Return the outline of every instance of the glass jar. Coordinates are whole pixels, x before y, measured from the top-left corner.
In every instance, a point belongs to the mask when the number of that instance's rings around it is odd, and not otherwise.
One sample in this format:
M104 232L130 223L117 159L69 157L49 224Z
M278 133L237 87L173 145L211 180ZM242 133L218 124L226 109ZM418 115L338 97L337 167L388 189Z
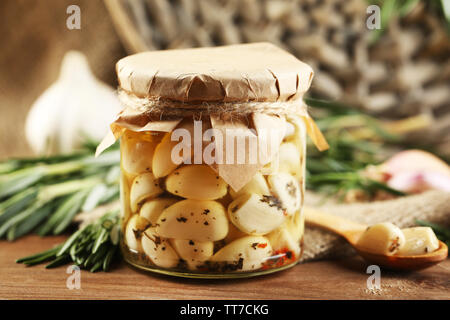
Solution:
M203 278L227 278L248 277L286 269L296 264L302 255L303 245L304 218L303 214L306 138L306 133L320 150L327 149L327 144L314 122L309 116L302 98L310 86L313 76L312 68L280 48L268 43L254 43L220 47L156 51L136 54L121 59L116 66L119 84L118 96L124 108L111 125L111 131L103 140L97 149L97 154L121 138L121 201L122 207L121 250L126 261L139 268L155 272L179 276Z
M190 156L181 155L184 162L178 165L172 161L172 152L178 142L173 140L173 132L148 131L136 132L126 129L121 138L121 183L122 225L121 250L126 261L139 268L165 274L188 277L209 278L226 278L249 277L273 272L294 266L300 259L303 247L304 217L302 213L304 190L306 131L304 123L300 117L286 117L284 134L276 156L270 162L256 172L248 183L236 191L220 177L214 167L203 163L195 164ZM178 127L189 125L192 119L186 118Z

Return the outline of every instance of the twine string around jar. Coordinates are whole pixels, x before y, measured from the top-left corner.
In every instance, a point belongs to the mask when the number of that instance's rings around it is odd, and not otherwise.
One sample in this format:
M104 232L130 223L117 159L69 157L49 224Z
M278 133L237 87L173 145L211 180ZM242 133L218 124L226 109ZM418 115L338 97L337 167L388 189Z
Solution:
M319 129L307 112L307 106L301 98L294 99L290 101L282 102L262 102L258 101L236 102L215 102L187 103L179 101L146 97L142 98L128 92L122 89L118 89L118 97L124 108L119 114L116 119L111 125L111 129L96 149L96 157L104 150L113 144L119 138L126 128L136 131L149 130L149 124L156 122L158 128L171 126L171 124L161 125L167 120L174 120L176 125L180 119L191 116L200 119L204 116L216 116L223 120L232 123L236 117L242 120L242 116L250 116L255 113L261 113L276 116L293 115L302 117L306 126L307 133L313 142L320 151L327 150L329 146Z
M277 102L256 101L234 102L209 102L189 103L165 99L146 97L139 97L119 88L118 93L119 100L126 108L130 108L135 111L141 113L146 113L150 115L155 115L171 117L181 117L201 115L220 115L224 114L235 115L247 115L255 112L268 114L281 115L285 115L294 113L303 116L307 116L307 107L301 98L289 101Z

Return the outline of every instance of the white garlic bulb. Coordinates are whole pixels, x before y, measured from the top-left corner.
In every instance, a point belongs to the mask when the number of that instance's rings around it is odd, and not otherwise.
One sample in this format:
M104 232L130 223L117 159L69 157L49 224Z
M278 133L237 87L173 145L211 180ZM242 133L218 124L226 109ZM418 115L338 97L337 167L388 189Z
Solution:
M70 51L64 56L59 77L35 102L28 113L25 126L25 132L27 140L34 152L38 154L61 153L67 153L79 148L83 141L87 137L94 140L99 141L103 138L115 116L122 109L113 89L96 79L90 69L86 58L81 52Z

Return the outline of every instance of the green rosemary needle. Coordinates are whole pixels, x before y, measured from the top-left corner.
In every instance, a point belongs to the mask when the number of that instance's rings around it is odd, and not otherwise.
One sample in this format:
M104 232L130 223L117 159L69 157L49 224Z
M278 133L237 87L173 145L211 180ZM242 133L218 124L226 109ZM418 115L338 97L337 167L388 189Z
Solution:
M63 243L49 250L19 259L15 262L24 264L29 266L49 262L45 268L53 268L64 264L71 263L78 265L81 268L94 272L102 270L107 272L116 255L118 245L118 241L115 241L113 233L114 227L119 224L119 215L117 210L105 214L96 221L78 230L74 233Z
M68 228L76 214L81 211L90 211L100 205L117 200L119 195L119 152L116 145L97 158L93 156L92 146L86 150L67 155L6 160L0 163L0 237L11 241L29 233L35 231L42 236L49 234L60 234Z

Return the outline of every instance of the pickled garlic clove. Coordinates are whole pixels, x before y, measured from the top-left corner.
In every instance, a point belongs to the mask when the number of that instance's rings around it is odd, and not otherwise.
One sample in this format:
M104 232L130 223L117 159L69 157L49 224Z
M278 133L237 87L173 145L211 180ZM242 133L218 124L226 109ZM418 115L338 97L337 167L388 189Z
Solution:
M285 173L279 173L268 176L268 180L270 188L272 192L281 202L282 207L285 209L288 215L293 215L296 211L300 209L302 198L300 185L297 179L289 174Z
M269 196L260 196L256 194L245 194L229 204L228 211L228 215L232 223L240 230L248 234L257 235L263 235L270 232L282 224L285 220L285 216L284 211L279 202L276 198Z
M288 121L286 121L285 124L286 128L285 131L284 140L293 138L296 132L296 129L294 125Z
M245 186L236 192L231 187L230 190L230 195L231 195L233 199L235 199L245 194L251 194L266 195L270 195L270 191L267 183L266 180L262 174L258 172L255 175Z
M130 191L129 182L128 180L123 173L122 173L120 177L120 191L121 215L125 222L126 221L130 218L131 213L130 198Z
M189 269L194 270L205 261L209 259L213 255L214 243L211 241L202 242L198 241L179 239L171 239L170 242L172 246L181 258L187 262Z
M405 243L399 250L397 254L401 256L421 255L429 253L434 251L439 248L439 242L433 230L429 227L414 227L410 228L401 229L405 237Z
M381 223L370 226L361 236L357 243L357 247L361 250L376 254L389 255L393 255L397 253L405 243L405 237L402 231L398 227L391 223L385 222L386 223Z
M210 261L214 262L231 264L237 266L236 271L243 271L256 270L261 268L266 260L271 256L273 250L267 238L262 236L247 236L236 240L228 244L222 248L215 254L211 257Z
M152 170L156 178L164 177L168 175L180 165L173 162L172 159L172 151L175 146L180 143L177 141L171 141L171 133L166 133L164 137L160 143L156 147L152 162ZM182 160L182 164L188 158L190 158L190 155L183 155Z
M291 142L281 143L279 150L279 157L278 159L279 163L279 167L278 172L283 172L295 175L299 174L301 170L301 155L297 147L294 143Z
M300 246L299 242L294 238L287 225L283 225L275 230L268 234L267 237L273 249L274 253L285 253L287 258L290 260L295 260L299 258L300 254Z
M121 165L123 170L130 176L134 176L143 173L148 172L152 172L152 161L154 153L156 146L156 142L143 140L135 136L135 133L129 133L127 131L121 139Z
M191 119L186 118L180 123L173 132L166 133L163 139L156 148L154 157L153 158L152 169L155 176L159 178L166 176L175 170L179 165L192 163L196 154L194 154L196 144L195 137L200 134L200 140L206 131L211 128L210 121L194 121ZM201 141L201 146L200 155L203 155L203 151L209 143L205 141ZM173 137L176 141L171 141Z
M304 156L306 149L306 129L305 124L301 117L300 117L296 115L289 115L288 114L286 123L292 124L294 126L295 130L294 134L285 137L286 142L290 142L295 144L296 146L300 146L302 147L298 149L300 152L300 156Z
M219 203L215 201L205 200L182 200L165 209L158 220L156 229L159 234L167 238L171 238L198 241L217 241L225 238L228 232L228 220L223 206Z
M154 227L146 229L143 233L142 240L142 247L144 252L150 259L154 264L160 267L165 268L172 268L177 266L180 261L178 256L176 252L169 243L168 239L165 239L158 235Z
M132 212L137 212L140 206L144 200L155 197L162 193L163 191L160 186L157 178L156 180L152 173L145 173L137 176L133 181L131 185L130 194L130 203Z
M221 198L226 195L228 187L224 180L207 165L188 165L180 168L171 173L166 179L166 187L169 192L175 195L189 199L202 200L213 200Z
M177 202L179 200L175 198L158 198L146 201L142 206L139 212L140 216L146 219L154 226L155 226L159 217L163 211L165 209Z
M125 233L125 242L128 247L129 248L135 251L141 251L142 249L141 244L142 234L145 229L150 225L149 221L143 218L138 215L133 215L129 220L126 226Z

